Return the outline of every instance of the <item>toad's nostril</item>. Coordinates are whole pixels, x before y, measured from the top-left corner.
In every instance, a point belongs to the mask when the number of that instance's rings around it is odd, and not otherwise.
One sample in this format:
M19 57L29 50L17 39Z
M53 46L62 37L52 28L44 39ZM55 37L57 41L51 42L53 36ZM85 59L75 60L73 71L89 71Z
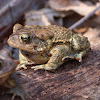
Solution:
M15 38L15 36L11 36L10 39L14 40Z
M13 37L12 35L12 39L15 39L14 35Z

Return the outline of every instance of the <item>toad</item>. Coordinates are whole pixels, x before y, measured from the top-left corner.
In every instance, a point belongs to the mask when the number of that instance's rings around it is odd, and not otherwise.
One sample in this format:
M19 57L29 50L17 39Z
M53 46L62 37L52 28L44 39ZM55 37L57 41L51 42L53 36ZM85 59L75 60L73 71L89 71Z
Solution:
M8 49L4 48L5 49L0 50L0 87L5 88L10 91L6 92L9 94L13 94L21 97L22 99L23 100L27 100L28 99L28 95L26 95L26 94L22 88L18 78L18 77L15 75L19 73L15 72L15 68L17 67L17 64L9 57L10 53Z
M9 37L8 42L9 45L15 48L19 49L19 58L20 64L17 68L18 71L21 68L25 68L26 70L28 65L32 65L32 67L31 68L35 70L39 69L50 70L54 70L56 69L67 60L64 59L75 59L79 61L80 62L82 61L82 57L85 56L90 49L90 44L87 37L78 35L77 33L74 33L68 29L67 28L55 25L42 26L36 25L30 25L32 26L27 25L23 26L20 24L15 24L13 28L13 34Z

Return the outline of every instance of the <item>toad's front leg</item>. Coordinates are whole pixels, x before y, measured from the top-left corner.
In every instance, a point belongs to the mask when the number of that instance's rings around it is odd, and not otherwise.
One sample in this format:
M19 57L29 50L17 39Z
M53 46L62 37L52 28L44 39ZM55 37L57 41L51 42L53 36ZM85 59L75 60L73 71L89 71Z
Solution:
M18 64L16 70L25 69L27 69L27 65L31 65L35 63L34 62L30 60L21 53L21 50L19 50L19 60L20 64Z
M35 70L40 69L51 70L55 70L56 69L63 63L62 59L66 54L67 56L68 50L69 52L69 47L65 45L59 45L55 47L49 52L52 54L52 55L49 60L46 64L39 65L31 67L31 68Z

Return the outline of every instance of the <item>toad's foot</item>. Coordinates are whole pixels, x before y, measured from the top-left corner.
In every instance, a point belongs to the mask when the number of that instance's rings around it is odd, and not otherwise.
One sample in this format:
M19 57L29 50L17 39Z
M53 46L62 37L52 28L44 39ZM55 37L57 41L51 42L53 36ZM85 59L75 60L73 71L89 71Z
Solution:
M68 55L62 58L62 61L66 61L64 60L70 58L71 59L75 59L79 61L80 62L82 62L82 58L85 54L86 56L86 54L89 49L89 48L85 50L78 53Z
M16 70L25 69L26 69L28 68L24 65L26 64L18 64Z
M62 58L63 63L66 59L70 58L71 59L75 59L80 62L82 62L82 55L80 54L77 54L73 55L69 55Z
M53 70L57 69L58 66L55 64L45 64L41 65L33 66L30 68L36 70L40 69L49 70Z

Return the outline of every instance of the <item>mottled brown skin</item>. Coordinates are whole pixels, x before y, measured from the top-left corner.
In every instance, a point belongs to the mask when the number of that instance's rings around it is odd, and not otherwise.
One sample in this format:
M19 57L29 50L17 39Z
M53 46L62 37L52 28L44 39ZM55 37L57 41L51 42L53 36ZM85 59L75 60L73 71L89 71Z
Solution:
M54 25L44 26L40 26L36 25L28 26L29 25L23 26L19 24L16 24L13 29L13 34L9 37L8 42L9 45L15 48L18 48L20 52L19 51L19 55L20 65L16 68L18 69L22 68L22 67L27 69L27 65L31 65L35 64L37 66L33 66L30 68L37 70L37 69L54 70L58 68L63 62L64 64L65 59L67 59L69 58L78 60L80 62L82 61L82 57L88 52L90 48L90 44L87 38L88 37L80 36L79 35L74 33L68 29L63 27Z
M15 69L17 66L17 64L9 57L10 53L8 49L5 48L5 49L0 50L0 87L7 88L9 89L8 93L16 94L17 95L21 97L23 99L21 100L25 100L28 98L25 98L25 94L26 95L22 88L21 88L18 78L17 79Z

